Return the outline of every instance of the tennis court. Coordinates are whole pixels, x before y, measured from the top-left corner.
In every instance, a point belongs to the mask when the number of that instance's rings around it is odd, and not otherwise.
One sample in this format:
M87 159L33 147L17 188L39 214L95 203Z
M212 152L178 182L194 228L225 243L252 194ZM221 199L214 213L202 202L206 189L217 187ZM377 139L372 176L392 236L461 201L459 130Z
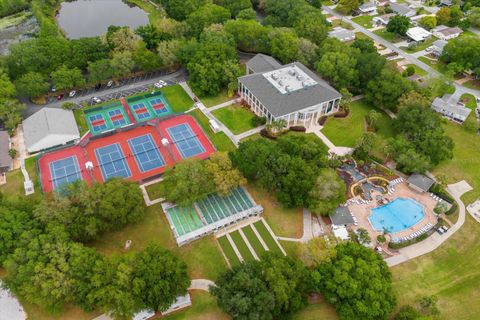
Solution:
M94 115L88 116L88 118L89 122L92 129L92 132L97 133L105 131L108 127L105 120L103 116L103 114L99 113Z
M152 108L157 116L164 116L172 113L171 109L165 98L161 95L157 95L150 98L147 98L148 103L152 106Z
M161 155L159 151L159 147L155 143L151 135L147 133L146 135L138 136L127 141L134 155L137 164L142 173L148 171L161 167L165 165L165 161Z
M137 120L138 119L140 121L148 120L148 119L152 118L152 116L150 112L147 108L145 104L143 102L139 102L131 105L131 109L132 109Z
M101 170L104 181L114 177L122 177L126 178L131 176L131 173L126 161L123 153L119 144L115 143L107 146L95 149L95 153Z
M205 152L205 149L200 142L197 137L193 132L190 126L186 123L183 123L166 129L172 141L176 146L180 153L183 159L191 157Z
M130 123L124 109L122 105L114 104L96 108L85 111L85 115L90 131L93 135L102 133L109 130L122 127Z
M167 208L166 212L169 217L171 222L172 222L176 232L178 236L181 236L188 233L201 228L203 224L199 217L192 206L188 207L180 207L176 206L176 207Z
M76 156L71 156L66 158L50 162L49 166L52 179L53 188L54 190L66 184L82 179L78 161Z

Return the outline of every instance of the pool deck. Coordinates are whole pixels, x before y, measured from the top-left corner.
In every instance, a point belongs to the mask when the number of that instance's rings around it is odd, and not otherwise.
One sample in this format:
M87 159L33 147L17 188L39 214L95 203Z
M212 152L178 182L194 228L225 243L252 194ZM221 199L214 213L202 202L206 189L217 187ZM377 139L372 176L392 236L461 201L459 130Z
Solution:
M405 237L419 230L429 223L435 225L437 221L436 216L433 211L437 202L427 193L420 193L409 188L405 182L398 184L395 188L395 192L391 195L383 194L382 196L392 201L397 198L410 198L415 200L424 206L425 217L415 225L405 230L388 235L397 238ZM371 213L371 209L381 206L375 200L368 204L352 204L348 206L349 210L358 220L358 226L354 226L353 229L363 228L367 230L373 242L375 241L376 237L382 233L375 230L371 224L368 218ZM373 200L379 193L377 192L372 192Z

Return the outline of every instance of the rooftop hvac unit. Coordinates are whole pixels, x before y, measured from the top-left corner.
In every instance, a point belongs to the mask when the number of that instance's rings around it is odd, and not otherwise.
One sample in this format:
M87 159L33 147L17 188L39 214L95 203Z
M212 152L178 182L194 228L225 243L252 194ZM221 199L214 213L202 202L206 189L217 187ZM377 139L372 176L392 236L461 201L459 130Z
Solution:
M282 86L284 85L284 82L281 80L279 80L278 83L281 87Z
M296 72L293 68L289 70L288 73L292 76L296 76L297 73Z
M297 78L298 81L304 81L305 79L302 75L298 75Z
M286 85L285 87L285 91L287 92L291 92L292 91L292 87L290 85Z
M276 73L272 73L271 75L272 79L277 80L278 79L278 75Z

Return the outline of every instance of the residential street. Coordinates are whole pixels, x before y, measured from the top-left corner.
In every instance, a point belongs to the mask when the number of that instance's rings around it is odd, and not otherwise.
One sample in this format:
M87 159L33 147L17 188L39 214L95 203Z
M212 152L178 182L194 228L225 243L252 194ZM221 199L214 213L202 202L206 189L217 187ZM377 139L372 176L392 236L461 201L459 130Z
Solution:
M409 54L400 49L394 44L386 40L351 20L351 19L341 15L333 9L323 5L322 9L330 14L351 24L354 28L363 33L378 43L395 52L400 56L414 64L420 68L428 72L429 75L436 77L441 76L441 73L432 68L415 57L415 54ZM474 95L480 98L480 91L478 90L467 88L463 86L456 83L453 83L456 89L454 96L459 97L465 93L469 93Z

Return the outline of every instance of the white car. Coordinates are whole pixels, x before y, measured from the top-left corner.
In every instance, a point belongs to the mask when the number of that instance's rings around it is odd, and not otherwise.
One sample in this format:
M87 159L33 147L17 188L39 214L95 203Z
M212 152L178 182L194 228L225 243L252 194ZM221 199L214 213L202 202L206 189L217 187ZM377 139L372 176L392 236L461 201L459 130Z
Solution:
M97 97L92 97L92 101L96 103L99 103L103 101L99 98Z
M165 87L163 86L165 85L159 82L155 83L154 82L154 87L159 88Z
M69 97L74 97L76 95L76 91L75 90L72 90L71 92L70 90Z
M113 80L112 80L108 81L108 82L106 86L108 88L110 88L113 84L114 83Z

